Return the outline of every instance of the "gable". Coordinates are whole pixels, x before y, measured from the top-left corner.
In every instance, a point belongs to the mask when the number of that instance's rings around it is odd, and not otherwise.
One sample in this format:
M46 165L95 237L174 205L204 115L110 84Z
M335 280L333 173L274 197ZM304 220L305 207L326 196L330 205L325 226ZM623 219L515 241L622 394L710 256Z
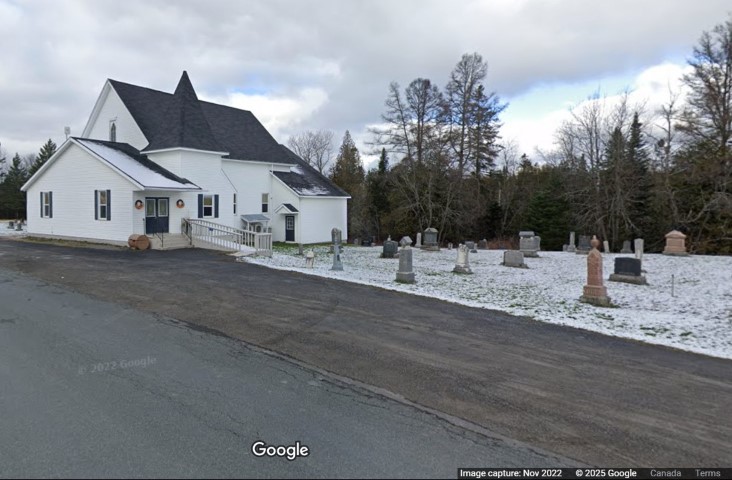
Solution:
M89 120L83 132L81 137L102 140L110 140L110 127L113 122L116 128L116 141L122 143L128 143L138 149L142 149L150 142L110 82L106 82L92 112Z

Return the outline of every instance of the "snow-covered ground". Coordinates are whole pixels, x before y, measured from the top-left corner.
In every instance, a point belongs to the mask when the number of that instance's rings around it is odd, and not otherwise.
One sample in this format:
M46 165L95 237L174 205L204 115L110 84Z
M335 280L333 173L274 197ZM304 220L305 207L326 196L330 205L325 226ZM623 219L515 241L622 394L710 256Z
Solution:
M245 261L270 267L376 286L445 300L474 307L499 310L545 322L566 325L620 337L629 338L719 357L732 359L732 257L718 256L671 257L658 254L644 254L643 264L648 285L642 286L606 281L614 267L614 258L621 254L604 254L603 271L608 294L617 308L601 308L578 302L586 277L586 255L558 252L540 252L541 258L525 258L529 269L502 267L503 250L482 250L469 255L473 275L452 274L457 255L456 249L428 252L415 249L413 258L417 284L407 285L394 282L399 259L380 259L381 247L360 247L346 246L342 255L344 272L331 272L332 256L326 247L316 247L315 269L306 269L304 256L296 256L297 248L278 248L272 258L249 258ZM672 274L674 278L674 295L672 295Z
M24 225L22 231L18 231L14 228L12 229L8 228L9 221L5 220L0 220L0 236L20 236L26 234L26 226Z

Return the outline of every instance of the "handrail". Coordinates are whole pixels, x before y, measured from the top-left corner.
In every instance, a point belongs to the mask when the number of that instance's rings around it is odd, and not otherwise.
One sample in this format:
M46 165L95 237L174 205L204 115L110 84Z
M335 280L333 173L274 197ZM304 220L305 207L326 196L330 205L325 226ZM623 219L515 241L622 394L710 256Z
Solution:
M182 230L192 241L197 240L209 243L226 250L239 251L242 245L247 246L254 249L257 255L261 255L272 256L272 237L271 233L260 233L236 228L201 219L182 219L185 226Z

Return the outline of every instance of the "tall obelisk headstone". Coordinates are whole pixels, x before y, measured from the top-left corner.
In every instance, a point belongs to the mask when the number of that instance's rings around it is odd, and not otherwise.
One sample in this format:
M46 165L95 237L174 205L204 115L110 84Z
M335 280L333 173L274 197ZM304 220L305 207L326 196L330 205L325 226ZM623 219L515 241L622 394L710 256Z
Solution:
M587 263L587 283L583 289L583 295L579 298L583 302L599 306L611 306L610 298L607 295L607 290L603 283L603 269L602 256L598 248L600 241L594 235L591 241L592 248L588 254Z

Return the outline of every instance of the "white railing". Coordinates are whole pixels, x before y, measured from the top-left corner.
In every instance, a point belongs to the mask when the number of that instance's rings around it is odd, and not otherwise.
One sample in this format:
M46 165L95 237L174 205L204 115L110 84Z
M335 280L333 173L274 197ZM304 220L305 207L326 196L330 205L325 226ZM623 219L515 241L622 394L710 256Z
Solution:
M262 233L244 230L201 219L182 219L181 231L190 239L193 245L203 247L212 246L222 250L241 251L241 246L249 247L255 250L257 255L268 256L272 256L272 233Z

